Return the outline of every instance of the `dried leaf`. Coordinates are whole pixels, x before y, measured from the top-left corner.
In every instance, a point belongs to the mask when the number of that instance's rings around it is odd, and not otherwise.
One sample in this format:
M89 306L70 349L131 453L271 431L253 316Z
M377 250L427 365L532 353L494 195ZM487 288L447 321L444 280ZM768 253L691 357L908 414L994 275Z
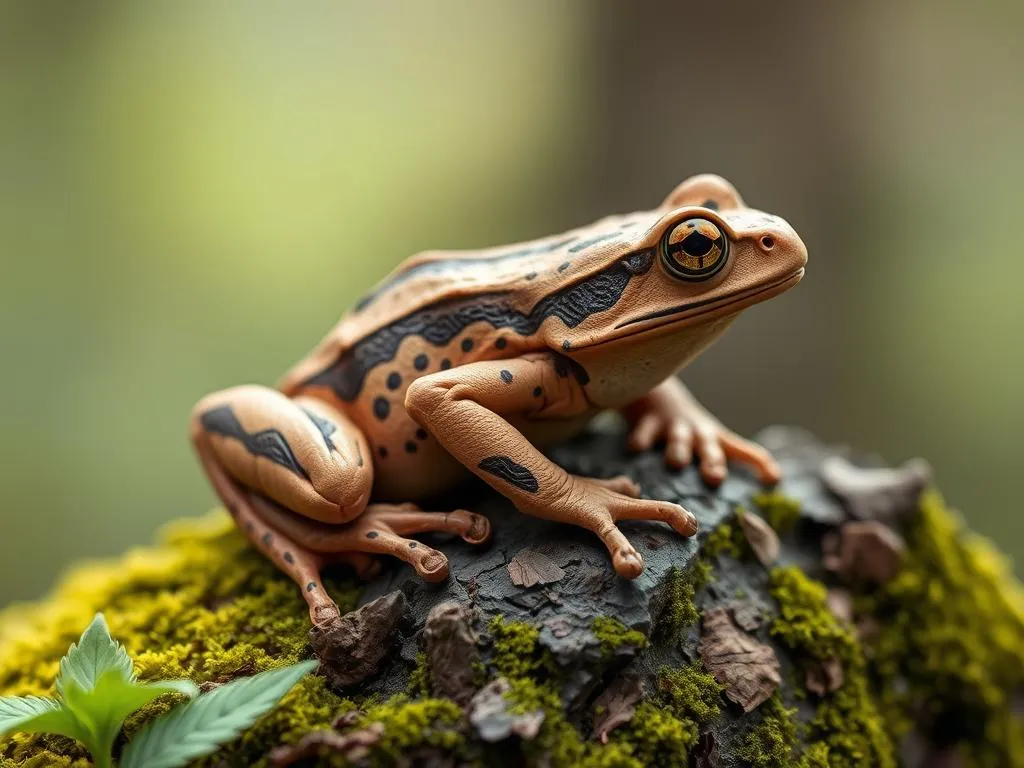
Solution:
M643 691L637 676L623 674L617 677L597 698L595 706L599 714L595 719L593 734L603 744L608 743L608 734L631 720L635 712L635 705L642 699Z
M777 533L761 517L752 512L745 511L738 515L738 520L741 528L757 559L765 566L773 564L778 558L780 551L780 543Z
M805 671L805 683L808 690L820 697L839 689L843 684L845 679L843 667L838 658L833 657L824 661L812 660L808 662Z
M272 750L269 756L271 761L276 768L282 768L304 760L314 759L322 756L326 753L343 757L346 761L355 762L365 758L369 753L369 748L379 742L384 732L384 725L380 723L372 723L366 728L346 734L340 734L333 730L323 730L313 731L305 735L294 745L283 745Z
M912 459L896 469L884 468L859 468L838 455L823 460L819 471L824 484L840 501L851 516L860 520L877 520L891 524L897 522L916 509L921 494L932 481L932 469L924 459Z
M507 568L512 581L515 585L529 588L539 584L545 584L557 582L565 576L565 571L546 555L531 548L524 548L508 563Z
M836 573L847 582L861 581L880 585L889 582L899 571L905 546L903 539L892 529L877 521L858 522L845 523L838 533L832 533L823 539L823 563L827 569Z
M539 710L522 713L512 713L505 695L512 688L505 678L497 678L479 691L470 702L467 708L468 718L482 740L491 743L499 742L514 735L526 740L535 738L544 720L545 715L543 710Z
M781 683L780 666L774 650L743 631L735 624L726 608L713 608L704 612L699 651L705 666L720 684L726 687L725 695L748 712L755 708L768 699Z
M423 633L427 658L429 662L434 693L451 699L462 706L467 704L477 689L474 683L475 672L474 667L479 662L478 639L472 627L472 610L455 602L446 602L437 605L428 614Z

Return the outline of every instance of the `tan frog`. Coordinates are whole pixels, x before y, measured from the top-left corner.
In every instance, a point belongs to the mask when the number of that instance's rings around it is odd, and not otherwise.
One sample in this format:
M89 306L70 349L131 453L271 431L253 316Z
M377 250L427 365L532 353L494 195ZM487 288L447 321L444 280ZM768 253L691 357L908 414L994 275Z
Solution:
M607 217L590 225L527 243L479 251L422 253L404 262L336 325L313 352L287 374L277 390L259 386L236 387L207 396L194 408L191 431L203 466L230 513L247 536L302 588L314 624L332 620L339 611L320 583L321 567L342 559L366 577L380 566L370 555L389 554L405 560L430 582L448 577L448 561L442 553L408 537L423 532L451 532L470 542L484 542L491 534L488 520L464 510L428 512L413 505L475 473L527 514L586 527L602 539L620 576L635 579L644 569L642 557L615 525L620 520L658 520L686 537L697 532L697 520L679 505L639 498L639 487L626 477L603 480L571 476L544 456L538 448L573 435L601 410L620 409L631 423L630 447L643 451L663 440L667 463L680 468L697 456L704 481L715 486L725 478L727 458L749 464L767 484L778 480L779 467L766 451L731 432L703 409L673 375L716 339L743 309L784 292L802 279L806 247L785 220L745 207L735 188L718 176L702 175L683 182L654 210Z

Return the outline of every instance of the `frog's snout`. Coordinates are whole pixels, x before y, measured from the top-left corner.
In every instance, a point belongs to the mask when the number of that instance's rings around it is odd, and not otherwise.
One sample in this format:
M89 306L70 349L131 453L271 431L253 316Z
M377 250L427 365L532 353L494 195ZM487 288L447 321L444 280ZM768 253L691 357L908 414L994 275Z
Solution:
M787 274L791 274L803 269L806 265L808 257L806 246L794 229L780 219L780 225L766 228L756 240L757 247L763 256L777 263L781 262Z

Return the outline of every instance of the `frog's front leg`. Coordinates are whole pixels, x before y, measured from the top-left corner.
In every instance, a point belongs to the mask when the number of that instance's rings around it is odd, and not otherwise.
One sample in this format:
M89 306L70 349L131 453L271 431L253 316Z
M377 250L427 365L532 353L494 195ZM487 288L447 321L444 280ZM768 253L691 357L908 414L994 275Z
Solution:
M699 403L677 378L672 377L653 389L644 397L622 410L631 425L629 440L630 448L636 451L650 450L658 441L664 441L666 462L671 466L679 468L689 465L695 452L700 461L701 476L709 485L717 486L725 479L727 472L726 460L733 460L749 465L763 483L774 484L781 478L780 466L764 448L739 436L725 427Z
M433 433L445 449L524 512L542 518L578 525L597 533L609 550L617 573L635 579L643 570L643 558L615 525L620 520L655 520L665 522L686 537L698 531L695 517L680 506L666 502L638 499L639 487L626 477L601 480L570 475L538 451L508 420L520 421L570 418L592 410L580 384L549 355L537 354L513 360L474 363L416 379L407 392L406 409L418 423Z

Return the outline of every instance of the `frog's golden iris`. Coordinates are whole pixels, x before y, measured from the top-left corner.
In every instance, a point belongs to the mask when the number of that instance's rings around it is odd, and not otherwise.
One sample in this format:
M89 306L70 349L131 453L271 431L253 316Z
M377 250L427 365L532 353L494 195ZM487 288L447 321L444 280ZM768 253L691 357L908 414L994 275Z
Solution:
M669 271L675 276L685 280L705 280L717 273L726 263L728 248L728 239L715 223L703 218L693 218L681 222L664 237L662 245L664 262Z

